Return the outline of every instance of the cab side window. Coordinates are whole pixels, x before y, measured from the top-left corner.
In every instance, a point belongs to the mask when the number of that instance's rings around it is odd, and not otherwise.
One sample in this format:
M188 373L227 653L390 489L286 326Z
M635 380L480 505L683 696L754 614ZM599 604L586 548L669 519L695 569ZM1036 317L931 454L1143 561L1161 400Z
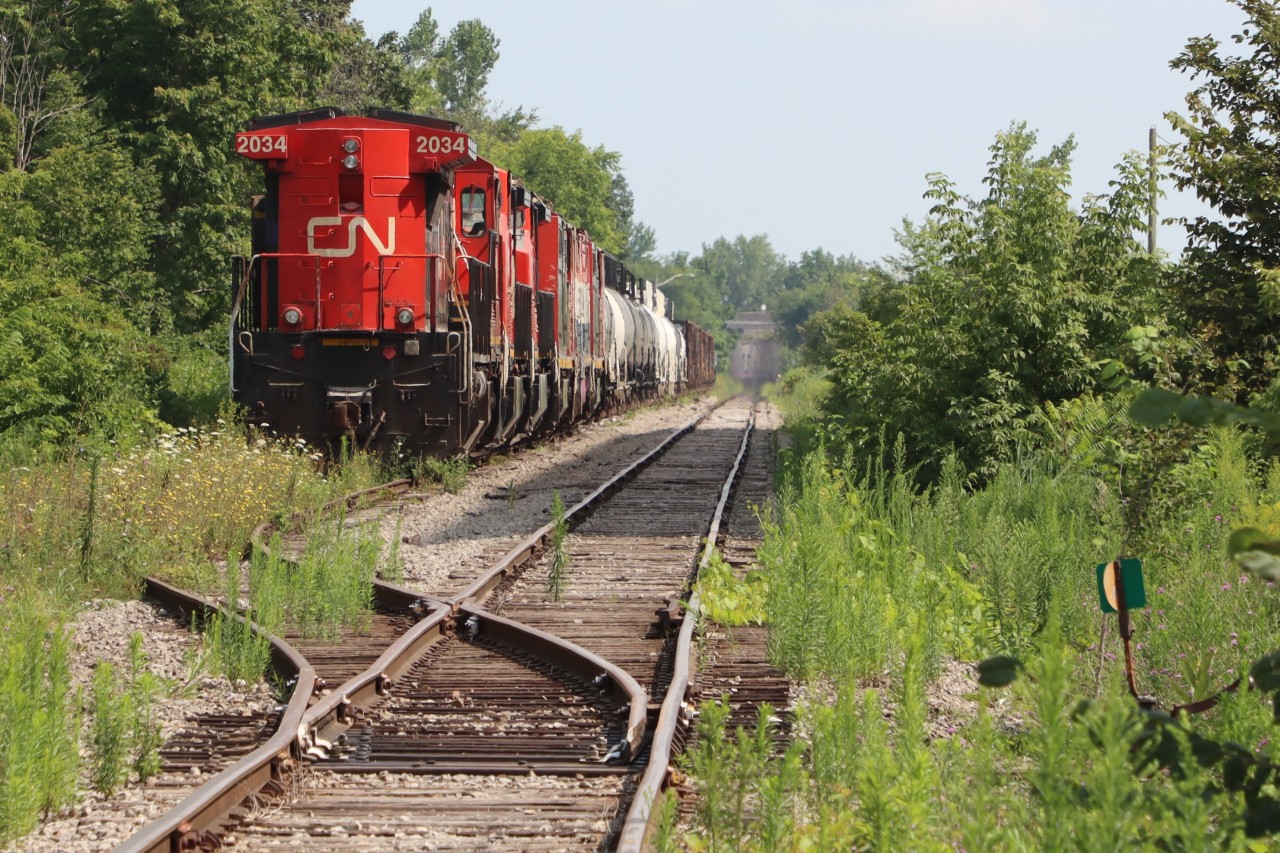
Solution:
M483 190L475 187L470 187L463 190L461 197L461 231L464 236L472 237L485 235L487 228L485 217L485 194Z

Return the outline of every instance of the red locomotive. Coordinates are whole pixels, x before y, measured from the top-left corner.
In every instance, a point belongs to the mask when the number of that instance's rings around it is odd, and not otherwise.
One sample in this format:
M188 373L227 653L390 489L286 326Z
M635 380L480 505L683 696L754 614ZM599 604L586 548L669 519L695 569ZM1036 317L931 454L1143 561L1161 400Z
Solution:
M323 447L344 440L362 448L384 450L403 444L410 451L445 456L496 447L563 427L633 401L705 387L714 379L714 355L709 335L690 323L673 324L663 293L636 278L511 174L478 157L472 140L452 122L378 109L361 117L325 109L256 119L235 139L236 153L262 163L267 191L253 203L252 257L237 259L230 333L232 397L246 407L250 421Z

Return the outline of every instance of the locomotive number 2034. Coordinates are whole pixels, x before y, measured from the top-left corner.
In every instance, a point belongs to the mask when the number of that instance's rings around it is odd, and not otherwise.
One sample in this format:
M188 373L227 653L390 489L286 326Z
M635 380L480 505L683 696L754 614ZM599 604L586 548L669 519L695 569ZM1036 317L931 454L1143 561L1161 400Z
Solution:
M417 136L417 153L440 154L457 153L461 154L466 152L467 137L460 135L453 138L437 136Z
M276 136L262 135L246 135L237 136L236 149L237 153L244 154L264 154L277 153L282 155L287 153L287 137L283 135Z

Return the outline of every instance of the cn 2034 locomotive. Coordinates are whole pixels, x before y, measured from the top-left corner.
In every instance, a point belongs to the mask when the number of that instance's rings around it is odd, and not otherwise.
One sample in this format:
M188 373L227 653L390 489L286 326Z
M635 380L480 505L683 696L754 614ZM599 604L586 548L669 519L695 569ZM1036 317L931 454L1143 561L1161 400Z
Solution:
M345 440L358 447L382 451L393 447L441 457L499 447L565 427L633 402L705 387L715 379L711 337L692 324L672 322L672 305L650 282L640 281L510 173L477 156L474 142L452 122L380 109L356 117L331 108L255 119L235 140L235 153L262 164L266 189L252 207L252 256L235 260L230 335L232 396L246 408L250 421L323 447Z

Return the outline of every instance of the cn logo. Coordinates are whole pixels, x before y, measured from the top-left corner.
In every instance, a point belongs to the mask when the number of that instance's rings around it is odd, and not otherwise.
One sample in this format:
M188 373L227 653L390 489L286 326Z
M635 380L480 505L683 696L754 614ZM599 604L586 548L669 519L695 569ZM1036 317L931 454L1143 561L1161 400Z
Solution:
M346 245L340 248L316 248L315 243L317 229L333 226L340 226L344 223L342 217L315 217L307 222L307 253L323 257L344 258L354 255L356 248L356 229L362 230L370 242L380 255L391 255L395 253L395 217L388 217L387 242L383 243L368 221L362 216L356 216L346 220L347 236Z

